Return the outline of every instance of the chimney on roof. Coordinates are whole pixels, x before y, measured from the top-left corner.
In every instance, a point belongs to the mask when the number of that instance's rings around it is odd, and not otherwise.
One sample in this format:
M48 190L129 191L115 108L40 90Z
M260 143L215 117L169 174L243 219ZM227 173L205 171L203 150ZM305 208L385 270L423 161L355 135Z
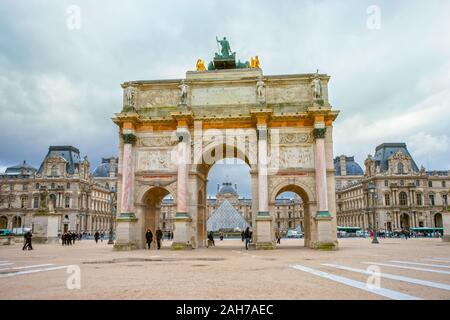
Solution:
M237 184L235 184L235 190L237 194L237 190L239 190L237 188Z
M110 158L109 169L109 176L110 178L114 178L115 176L116 160L115 156Z
M346 157L345 155L341 155L339 158L340 168L341 176L345 176L347 175L346 168Z

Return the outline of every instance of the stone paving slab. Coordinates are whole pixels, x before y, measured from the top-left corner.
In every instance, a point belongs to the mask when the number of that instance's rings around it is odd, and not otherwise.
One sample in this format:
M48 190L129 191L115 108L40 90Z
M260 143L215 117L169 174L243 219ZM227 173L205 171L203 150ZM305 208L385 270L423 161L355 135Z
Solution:
M283 240L277 250L263 251L246 251L241 240L216 241L217 247L175 252L170 250L170 242L165 242L162 250L140 250L128 252L116 252L105 242L96 244L89 240L83 240L70 247L58 245L34 245L34 251L22 251L20 244L0 247L0 299L270 299L386 299L409 296L422 299L450 299L450 291L443 289L391 279L381 278L381 293L357 287L366 283L370 275L337 268L330 265L366 270L369 266L366 262L414 267L422 270L379 265L379 270L383 273L436 283L445 288L450 284L450 274L438 273L428 270L441 270L450 271L450 244L444 243L439 239L381 239L380 245L372 245L369 239L340 239L338 251L316 251L303 247L303 239ZM80 289L68 289L67 282L70 276L65 266L78 266L81 273ZM293 268L296 264L313 273ZM439 265L443 267L417 265L417 263ZM338 278L341 283L329 278Z

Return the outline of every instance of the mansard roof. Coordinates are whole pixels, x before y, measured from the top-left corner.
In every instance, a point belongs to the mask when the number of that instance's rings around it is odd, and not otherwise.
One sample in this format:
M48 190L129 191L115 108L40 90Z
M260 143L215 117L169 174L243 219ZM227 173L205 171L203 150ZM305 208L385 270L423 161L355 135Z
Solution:
M389 167L388 164L388 160L394 155L398 152L400 152L409 157L410 157L412 170L419 173L419 169L416 164L414 160L410 154L405 143L384 143L378 146L377 145L375 152L374 159L380 167L381 172L387 171Z
M37 171L37 169L30 165L25 162L27 161L23 161L23 163L17 164L17 165L6 168L5 174L8 175L29 175Z
M72 146L50 146L48 152L41 165L39 169L39 173L42 173L44 169L44 164L47 158L57 156L59 156L66 160L68 164L66 167L66 172L69 174L74 174L77 167L79 170L79 166L81 162L79 149Z

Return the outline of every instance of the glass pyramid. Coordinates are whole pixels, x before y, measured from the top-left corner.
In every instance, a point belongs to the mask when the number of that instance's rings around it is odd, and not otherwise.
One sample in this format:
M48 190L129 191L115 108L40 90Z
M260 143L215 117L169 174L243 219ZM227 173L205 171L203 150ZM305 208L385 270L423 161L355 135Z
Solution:
M225 200L218 209L215 210L211 216L207 221L207 231L232 230L244 230L250 226L245 219L232 205L228 200Z

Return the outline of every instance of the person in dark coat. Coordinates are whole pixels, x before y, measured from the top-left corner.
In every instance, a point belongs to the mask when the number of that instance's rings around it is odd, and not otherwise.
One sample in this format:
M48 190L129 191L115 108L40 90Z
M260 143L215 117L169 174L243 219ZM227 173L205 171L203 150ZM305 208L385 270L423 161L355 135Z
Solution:
M97 230L94 235L95 242L98 243L98 240L100 236Z
M161 242L163 235L162 231L158 228L156 232L157 245L158 251L161 247Z
M208 234L208 242L211 243L212 246L215 246L215 243L213 233L211 230Z
M151 249L151 244L153 240L153 235L150 229L148 229L145 235L146 241L148 248L149 249Z
M251 228L247 227L244 234L245 240L245 247L247 251L249 248L250 241L251 239L251 234L250 229Z
M245 239L245 232L244 229L241 233L241 239L243 243Z
M31 231L29 231L25 233L24 238L25 242L23 247L22 250L27 250L25 249L32 250L33 250L31 240L32 242L32 235Z
M74 245L77 237L77 234L74 232L70 235L72 236L72 241Z

